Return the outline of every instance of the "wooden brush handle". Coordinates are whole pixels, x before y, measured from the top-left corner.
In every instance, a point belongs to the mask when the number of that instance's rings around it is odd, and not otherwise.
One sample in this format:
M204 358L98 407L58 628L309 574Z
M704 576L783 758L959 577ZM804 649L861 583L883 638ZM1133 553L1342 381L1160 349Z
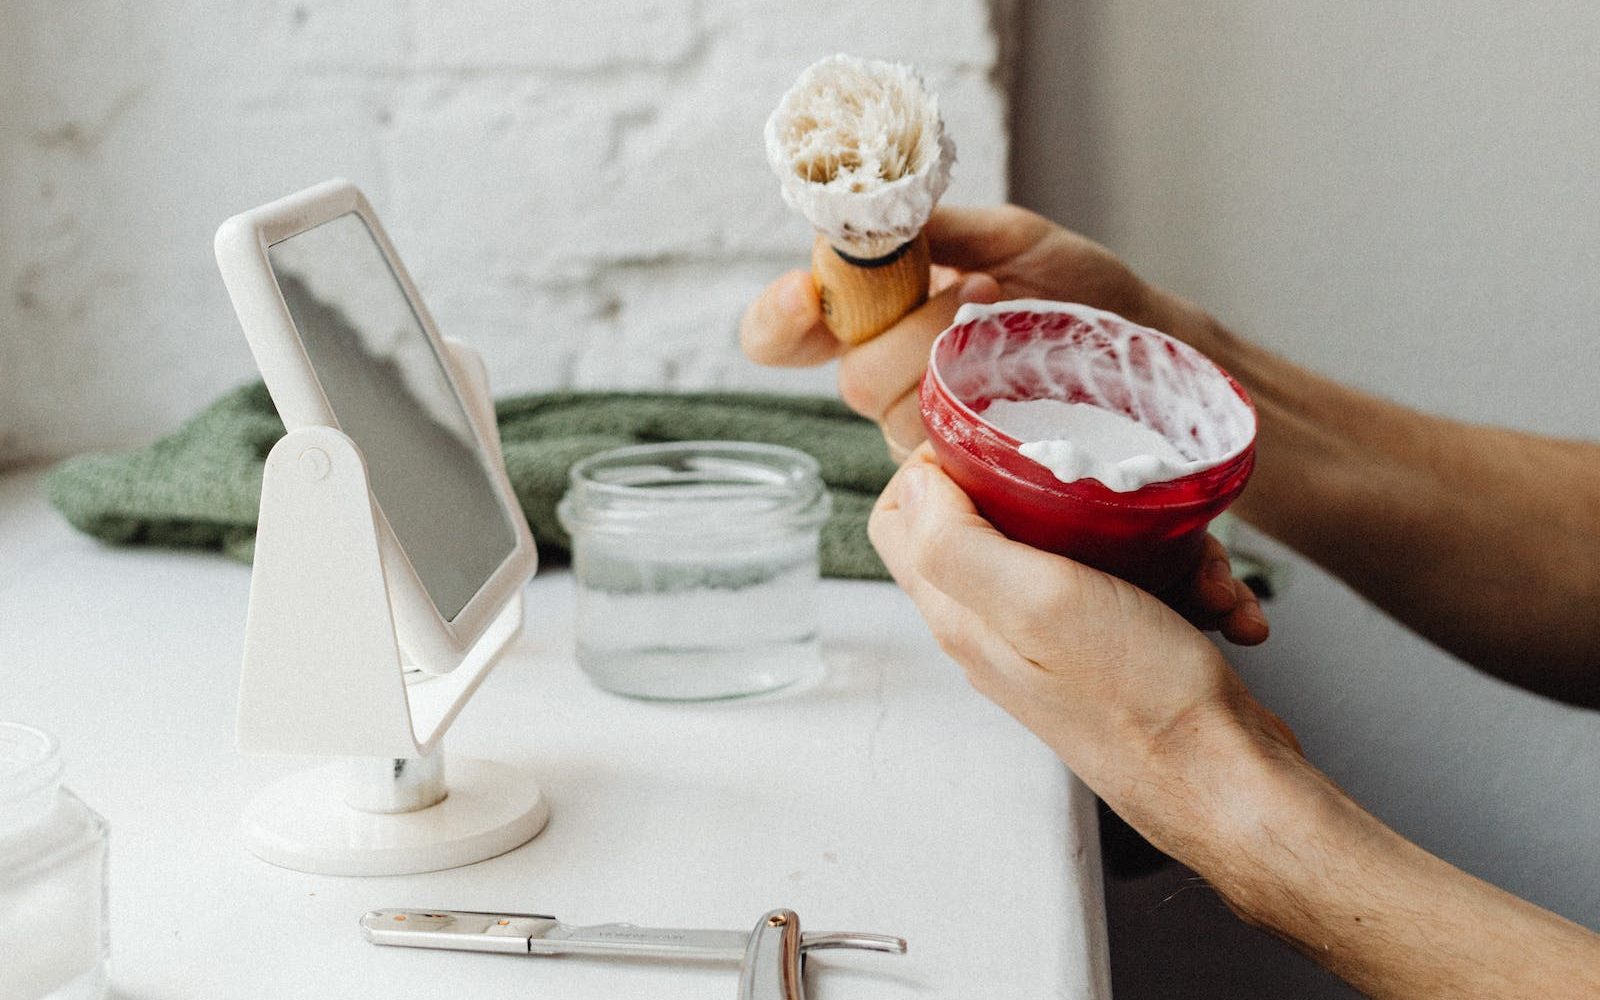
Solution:
M930 258L927 240L920 232L914 239L887 257L877 261L863 262L846 259L823 237L818 236L814 244L812 258L813 281L821 299L824 322L839 340L853 346L864 342L879 334L926 301L928 296Z

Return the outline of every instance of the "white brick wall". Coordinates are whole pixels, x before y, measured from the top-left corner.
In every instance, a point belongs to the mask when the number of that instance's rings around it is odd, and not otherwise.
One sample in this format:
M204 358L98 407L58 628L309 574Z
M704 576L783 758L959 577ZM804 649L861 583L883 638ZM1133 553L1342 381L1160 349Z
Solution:
M738 356L734 326L744 303L774 273L804 262L810 235L782 206L759 139L764 118L801 66L837 49L918 62L939 92L961 155L949 201L986 202L1006 195L1005 99L997 84L993 0L776 4L753 0L476 0L268 0L264 2L7 0L0 8L0 464L90 448L142 443L254 371L210 257L210 233L224 216L332 175L348 176L368 191L445 331L483 348L499 392L555 386L735 386L827 391L830 374L759 371Z

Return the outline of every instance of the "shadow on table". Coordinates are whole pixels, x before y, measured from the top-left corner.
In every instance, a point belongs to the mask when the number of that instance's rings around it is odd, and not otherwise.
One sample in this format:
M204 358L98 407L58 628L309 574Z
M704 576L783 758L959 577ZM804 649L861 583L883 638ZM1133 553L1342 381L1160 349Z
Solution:
M1174 996L1194 1000L1359 1000L1360 994L1283 942L1238 920L1212 888L1190 870L1172 861L1151 873L1127 878L1107 874L1105 885L1113 989L1116 1000L1168 1000Z

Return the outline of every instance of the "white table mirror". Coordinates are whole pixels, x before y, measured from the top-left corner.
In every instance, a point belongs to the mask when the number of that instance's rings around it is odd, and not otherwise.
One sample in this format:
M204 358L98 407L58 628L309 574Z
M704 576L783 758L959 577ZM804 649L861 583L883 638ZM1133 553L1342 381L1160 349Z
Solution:
M216 233L216 257L255 359L287 430L266 461L247 622L238 719L239 746L246 753L316 755L340 760L286 777L255 796L244 817L246 844L268 862L304 871L351 875L404 874L459 866L504 853L539 833L549 810L536 782L519 768L495 761L452 759L447 772L441 742L447 729L521 629L523 586L535 570L535 547L505 471L483 364L468 347L442 338L365 197L348 181L330 181L229 219Z

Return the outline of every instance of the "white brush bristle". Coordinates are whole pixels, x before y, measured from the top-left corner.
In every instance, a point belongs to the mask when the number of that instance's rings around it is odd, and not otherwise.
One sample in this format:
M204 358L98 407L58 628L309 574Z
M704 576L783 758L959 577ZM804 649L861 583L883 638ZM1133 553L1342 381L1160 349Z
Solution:
M769 161L780 178L785 198L839 249L869 259L887 254L917 235L947 185L955 147L944 131L936 100L910 66L838 55L821 60L806 69L767 122L766 136Z

